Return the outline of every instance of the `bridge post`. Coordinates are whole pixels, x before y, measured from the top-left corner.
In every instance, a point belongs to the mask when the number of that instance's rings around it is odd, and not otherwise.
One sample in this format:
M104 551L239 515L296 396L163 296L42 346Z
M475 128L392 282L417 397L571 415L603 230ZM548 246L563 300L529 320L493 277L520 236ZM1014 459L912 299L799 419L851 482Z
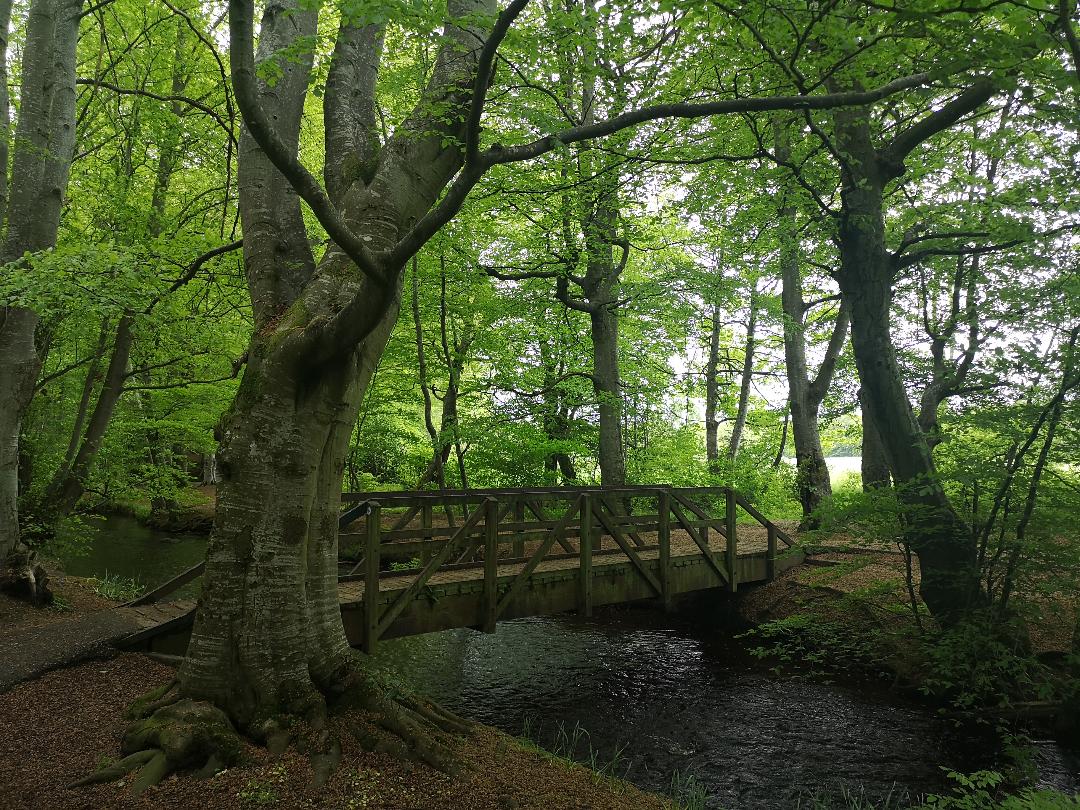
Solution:
M374 653L377 643L379 619L378 612L380 593L379 585L380 555L381 508L378 502L372 501L368 503L369 508L366 527L364 567L365 571L363 651L369 655Z
M512 556L516 558L523 558L525 555L524 534L524 530L518 529L514 534L512 550ZM514 501L514 522L519 523L524 523L525 519L525 504L523 499L518 495Z
M426 501L421 507L421 525L425 532L423 538L426 544L430 543L432 539L431 529L433 524L433 516L432 505ZM421 564L425 565L430 561L432 554L430 545L426 545L422 548L421 555Z
M670 612L672 608L672 599L670 569L670 493L666 490L659 490L658 495L658 534L660 574L662 590L661 604L665 612Z
M487 633L495 633L498 599L497 578L498 556L498 538L499 504L497 498L489 497L484 501L484 597L482 630Z
M592 574L593 552L593 532L592 528L593 512L593 504L592 495L586 491L581 497L580 529L579 544L579 612L585 616L591 616L593 612L593 578Z
M769 522L767 526L767 533L768 541L766 561L766 580L770 582L775 579L775 575L777 544L777 532L776 527L773 523Z
M729 574L729 590L734 593L737 589L738 580L737 569L738 558L737 551L736 502L734 489L725 488L725 517L727 538L726 539L726 563Z

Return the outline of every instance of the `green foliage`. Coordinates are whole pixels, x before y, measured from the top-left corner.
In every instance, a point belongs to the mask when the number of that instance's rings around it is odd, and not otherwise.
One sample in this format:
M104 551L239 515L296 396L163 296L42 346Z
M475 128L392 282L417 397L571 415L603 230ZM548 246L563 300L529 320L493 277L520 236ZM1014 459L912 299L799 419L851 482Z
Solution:
M794 614L784 618L762 623L740 637L760 641L761 645L749 649L750 654L759 659L778 661L780 665L791 664L810 672L824 673L838 671L880 671L883 663L883 651L880 637L876 631L857 633L844 624L823 620L819 617L806 614Z
M1006 782L1005 775L995 771L980 771L969 774L947 771L948 778L955 783L953 793L947 796L935 795L928 796L923 807L944 810L1077 810L1080 806L1080 796L1069 796L1056 791L1025 789L1015 795L1002 795Z
M834 489L833 497L824 503L819 513L821 522L820 535L826 536L843 533L867 542L891 545L902 536L901 515L902 507L895 488L880 488L865 492L857 481L848 480Z
M90 583L95 593L113 601L126 602L133 600L145 590L145 586L137 580L110 574L106 571L101 577L91 578Z
M909 810L912 801L904 792L895 788L883 797L868 799L863 791L841 783L833 789L820 789L797 798L794 807L800 810Z
M1052 672L1024 648L1023 627L990 617L974 617L930 639L925 648L928 667L921 687L924 692L946 698L955 706L962 709L979 708L990 706L1005 707L1018 700L1046 700L1054 697Z
M672 772L668 793L679 810L705 810L708 799L708 793L705 787L696 777L691 774L676 770Z
M592 744L588 730L577 721L571 727L561 720L557 723L553 737L546 747L541 747L537 740L540 735L541 729L535 726L532 717L525 716L522 735L518 739L520 743L555 760L585 765L595 774L596 778L617 780L625 777L630 765L623 757L627 745L618 746L608 755L601 754Z

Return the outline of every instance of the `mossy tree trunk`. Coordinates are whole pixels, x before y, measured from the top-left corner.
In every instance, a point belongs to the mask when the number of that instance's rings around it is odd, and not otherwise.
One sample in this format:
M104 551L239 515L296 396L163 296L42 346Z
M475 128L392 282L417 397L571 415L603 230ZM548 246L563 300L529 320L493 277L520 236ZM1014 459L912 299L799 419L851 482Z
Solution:
M363 672L348 645L340 615L337 580L337 523L346 453L363 395L398 315L402 267L393 267L379 280L364 273L334 244L317 260L311 253L297 194L247 130L241 138L239 180L245 266L256 322L241 387L223 423L216 519L209 544L203 590L187 656L179 672L177 696L220 706L240 729L260 739L276 733L283 715L317 716ZM384 145L376 136L374 94L383 35L381 27L343 23L338 33L324 100L326 127L326 187L331 201L373 252L389 251L429 208L462 163L463 118L445 115L445 103L467 100L483 31L458 27L453 20L492 9L478 0L451 3L452 17L423 102ZM283 72L272 87L258 81L258 102L273 124L273 137L295 155L312 61L310 54L281 64ZM317 14L302 3L268 6L263 15L257 58L263 60L316 33ZM234 2L233 30L237 31L237 13L251 13Z
M930 449L907 396L898 365L890 327L895 261L885 245L884 191L886 184L904 173L903 159L917 146L985 103L994 93L994 84L981 79L941 108L904 129L884 147L874 146L868 112L864 108L835 112L835 144L841 156L841 209L837 218L837 238L842 263L836 278L851 314L852 344L862 387L862 401L874 425L878 427L884 453L901 498L907 541L919 558L921 577L920 594L934 616L945 626L954 623L982 601L974 538L951 504L939 478Z
M797 487L802 513L801 529L817 529L819 524L818 510L823 501L832 496L831 479L821 442L819 427L819 410L832 381L839 355L846 341L849 321L847 308L841 300L823 360L812 378L807 360L806 323L809 308L805 299L794 198L795 183L788 181L784 189L785 200L779 211L778 226L780 233L781 302L784 315L784 346L790 417L796 455ZM787 124L779 117L774 121L776 160L786 162L791 158Z

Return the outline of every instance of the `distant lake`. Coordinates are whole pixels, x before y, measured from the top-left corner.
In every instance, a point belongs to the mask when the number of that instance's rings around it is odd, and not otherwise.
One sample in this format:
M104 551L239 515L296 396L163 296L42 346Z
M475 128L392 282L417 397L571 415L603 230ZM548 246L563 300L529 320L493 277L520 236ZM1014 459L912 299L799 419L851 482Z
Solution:
M861 456L835 456L833 457L827 457L826 461L833 483L836 484L848 475L860 475L861 471ZM789 464L794 465L795 461L794 457L785 457L784 461Z

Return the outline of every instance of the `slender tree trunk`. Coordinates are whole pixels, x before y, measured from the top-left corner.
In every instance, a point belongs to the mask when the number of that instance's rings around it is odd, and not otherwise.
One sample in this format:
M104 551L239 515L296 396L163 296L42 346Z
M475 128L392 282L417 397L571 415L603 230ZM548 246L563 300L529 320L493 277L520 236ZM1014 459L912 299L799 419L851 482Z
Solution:
M444 434L434 425L433 399L428 377L428 370L421 315L419 304L419 272L417 259L414 257L412 264L411 293L411 306L413 318L417 356L418 379L423 397L425 426L432 445L432 460L417 482L417 488L421 487L431 480L435 480L439 489L446 489L445 466L448 460L451 447L449 442L443 442L441 438Z
M599 422L599 461L602 486L618 487L626 485L626 477L622 435L622 400L618 356L618 315L613 306L600 304L591 315L591 336L594 355L594 388L598 400Z
M570 432L568 409L563 392L559 386L559 377L565 367L562 354L562 345L558 347L559 354L557 363L550 344L545 340L541 339L539 348L543 373L541 401L541 422L546 439L551 443L567 441ZM567 453L560 450L548 454L545 458L545 471L551 475L550 480L554 479L556 472L562 484L568 484L578 481L572 458Z
M811 379L806 356L806 308L800 263L796 212L788 197L779 212L780 242L781 294L784 322L785 367L789 393L789 409L796 456L798 495L802 510L802 529L816 529L819 524L817 512L822 502L832 495L831 480L821 443L819 428L819 409L831 383L838 356L846 339L849 318L846 307L841 304L825 356L816 376ZM787 127L778 117L774 122L777 159L787 161L790 156ZM785 193L790 196L794 189L788 188Z
M756 346L756 332L758 312L758 302L756 289L752 287L749 300L749 319L747 325L747 330L737 412L729 441L727 454L730 459L734 460L737 456L746 422L753 377L754 361Z
M782 463L786 449L789 431L790 419L790 408L785 411L782 426L782 431L776 454L772 464L773 469L778 469Z
M132 316L124 315L120 319L116 329L110 361L102 387L77 453L70 466L61 468L50 484L46 496L46 509L54 517L63 517L73 510L84 493L87 480L115 409L124 391L131 348L134 337Z
M706 439L706 457L710 469L715 470L719 461L718 429L719 425L719 382L718 378L720 347L720 304L714 303L711 307L709 353L705 371L706 398L705 417Z
M110 323L108 318L103 318L97 346L85 378L79 403L64 459L61 466L62 471L68 470L75 459L84 432L86 420L90 410L90 403L99 378L101 360L107 350L110 331Z

